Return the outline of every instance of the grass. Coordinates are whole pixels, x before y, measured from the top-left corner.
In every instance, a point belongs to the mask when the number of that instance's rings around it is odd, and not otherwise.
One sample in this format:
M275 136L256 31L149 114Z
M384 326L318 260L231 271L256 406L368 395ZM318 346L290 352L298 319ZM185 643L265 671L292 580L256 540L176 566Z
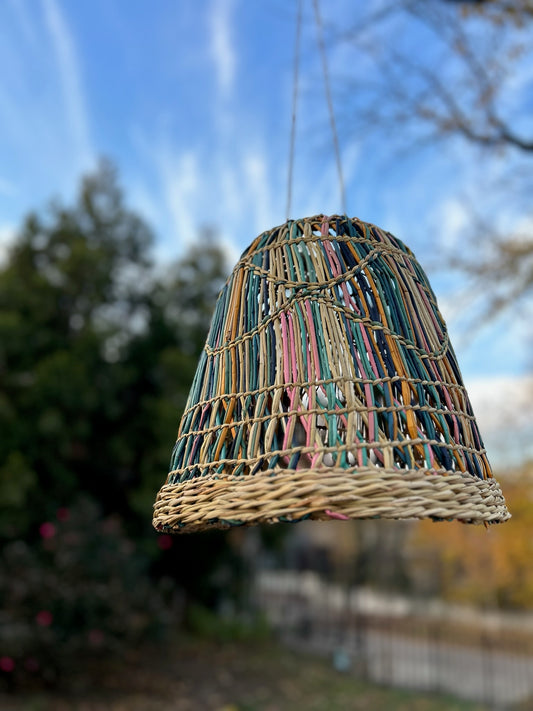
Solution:
M306 711L484 711L485 707L440 696L383 688L335 671L327 661L289 651L270 641L215 642L196 639L181 642L173 648L151 648L133 651L119 662L84 669L68 680L68 691L0 694L0 708L5 711Z

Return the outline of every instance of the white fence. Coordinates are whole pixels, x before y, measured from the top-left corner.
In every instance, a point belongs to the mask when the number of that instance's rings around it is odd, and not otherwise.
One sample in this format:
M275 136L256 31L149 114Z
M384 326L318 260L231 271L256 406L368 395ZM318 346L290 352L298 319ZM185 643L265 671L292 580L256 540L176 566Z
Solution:
M428 601L329 584L313 572L265 571L258 574L255 583L255 600L283 641L295 647L330 656L338 667L382 684L448 693L462 698L484 703L491 708L506 709L518 704L533 709L533 615L521 615L497 612L483 612L434 600Z

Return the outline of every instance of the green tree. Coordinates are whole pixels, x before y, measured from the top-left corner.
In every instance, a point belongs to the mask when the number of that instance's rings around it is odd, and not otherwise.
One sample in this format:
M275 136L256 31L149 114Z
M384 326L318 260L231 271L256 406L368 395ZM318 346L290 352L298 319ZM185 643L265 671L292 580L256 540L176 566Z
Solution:
M201 233L199 243L190 247L179 261L168 268L165 275L155 280L145 300L145 327L129 341L124 351L124 359L128 365L121 395L127 403L126 413L136 412L135 420L129 424L135 428L128 439L129 455L135 465L137 478L130 497L131 508L149 518L155 493L164 482L164 475L168 468L172 446L176 438L179 423L196 369L199 354L203 348L216 298L226 276L227 270L223 251L207 233Z
M29 214L0 274L0 432L1 487L12 491L6 506L17 509L16 516L3 519L23 527L70 501L76 491L83 490L99 498L107 507L115 507L122 496L124 464L114 453L120 449L120 425L123 409L117 363L121 344L127 340L142 312L145 285L150 273L149 249L152 234L142 220L125 207L112 167L104 161L96 173L84 179L75 205L71 209L55 203L47 215Z
M231 549L225 537L184 539L158 547L150 521L154 496L164 481L180 418L205 338L214 301L227 273L223 251L205 231L177 263L156 271L151 261L152 234L146 224L126 205L112 166L104 160L95 174L84 179L73 207L53 203L47 215L29 214L0 274L0 488L2 512L0 534L6 538L37 534L41 522L54 518L57 508L69 506L81 493L95 499L105 514L120 514L130 535L154 558L154 570L181 578L194 591L206 586L194 576L208 577ZM189 571L175 564L179 559L188 562ZM210 555L197 555L207 547L212 547Z
M151 525L153 501L165 478L180 419L208 329L215 298L226 275L224 252L205 231L175 264L156 268L151 261L152 233L146 224L126 205L114 168L104 160L96 172L84 179L73 205L53 204L45 214L31 213L26 219L5 263L0 266L0 544L0 568L6 572L24 552L25 572L23 578L0 575L0 605L8 610L0 620L23 619L27 599L36 610L18 641L12 624L0 625L0 641L18 659L37 654L60 667L65 664L44 641L61 639L68 650L93 618L96 601L82 591L97 588L103 600L119 595L124 625L136 623L139 609L154 610L143 598L150 586L147 570L153 578L170 577L190 601L213 605L238 589L236 572L244 574L237 537L222 533L179 537L157 536ZM102 619L108 639L130 638L129 631L112 625L117 613L110 604ZM92 581L91 556L98 555L99 580ZM124 560L103 555L114 546ZM47 580L46 590L34 581ZM108 537L110 524L118 532ZM85 518L78 512L92 512Z

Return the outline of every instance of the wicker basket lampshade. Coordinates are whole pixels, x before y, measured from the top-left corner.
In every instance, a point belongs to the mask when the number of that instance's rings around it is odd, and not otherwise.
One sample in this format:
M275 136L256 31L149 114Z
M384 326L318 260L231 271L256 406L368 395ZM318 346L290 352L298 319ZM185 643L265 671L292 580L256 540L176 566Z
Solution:
M494 479L445 326L427 277L412 253L400 240L371 224L344 217L319 216L291 221L260 235L242 255L220 295L179 430L168 477L155 503L154 525L158 531L185 532L267 522L359 518L412 518L455 519L470 523L505 521L509 516L500 487Z

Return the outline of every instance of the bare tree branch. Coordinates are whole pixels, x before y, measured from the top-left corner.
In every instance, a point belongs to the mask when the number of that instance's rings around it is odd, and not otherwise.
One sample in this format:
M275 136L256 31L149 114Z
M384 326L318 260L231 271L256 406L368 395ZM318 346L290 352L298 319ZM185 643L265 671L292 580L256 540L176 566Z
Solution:
M344 130L366 138L372 133L386 137L389 154L394 153L395 146L407 151L457 137L477 149L480 159L493 159L507 179L491 186L495 196L492 204L500 203L502 219L492 221L476 217L476 205L470 205L471 223L465 226L460 255L442 259L440 264L465 274L464 286L473 294L478 294L482 319L495 316L512 304L533 302L533 215L529 198L533 185L533 129L527 120L530 109L518 89L529 81L526 62L533 59L533 0L401 0L381 4L378 11L364 11L349 30L334 30L335 41L349 43L354 49L362 70L345 78L342 97ZM502 229L503 215L510 215L508 231ZM518 83L516 72L520 67L524 74Z
M526 152L533 152L533 135L524 134L513 116L504 116L500 110L506 104L501 98L512 61L508 55L520 56L522 49L518 36L507 54L485 48L481 52L479 35L469 36L464 16L445 7L451 3L444 0L405 0L401 3L388 4L358 21L350 31L336 33L336 40L353 42L374 63L376 74L371 81L357 81L352 90L361 97L361 102L357 102L358 126L362 125L365 111L373 125L380 126L398 122L398 113L411 119L405 123L431 125L446 135L455 134L487 148L501 149L507 147ZM432 34L435 44L446 50L448 61L437 67L429 65L414 52L407 52L396 49L394 42L380 61L377 50L383 50L387 43L377 40L375 33L384 21L397 19L401 12L408 15ZM533 17L533 0L524 0L513 5L515 16L522 5L524 15ZM509 14L512 6L497 0L485 0L482 4ZM446 66L455 67L455 72L440 73ZM486 21L499 31L499 25L491 18ZM390 99L394 100L396 112L391 110Z

